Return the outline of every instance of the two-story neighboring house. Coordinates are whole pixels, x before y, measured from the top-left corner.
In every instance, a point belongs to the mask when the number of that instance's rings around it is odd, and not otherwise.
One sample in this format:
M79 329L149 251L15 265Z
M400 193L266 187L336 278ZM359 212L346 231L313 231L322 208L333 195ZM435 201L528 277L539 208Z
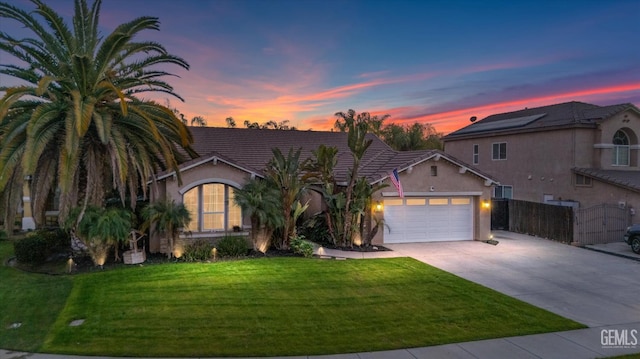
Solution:
M444 137L445 152L470 163L498 180L502 184L494 189L494 198L510 198L534 202L572 204L576 207L585 208L603 204L608 204L627 209L632 215L635 208L640 208L640 110L632 104L601 106L579 102L569 102L492 115L471 124Z

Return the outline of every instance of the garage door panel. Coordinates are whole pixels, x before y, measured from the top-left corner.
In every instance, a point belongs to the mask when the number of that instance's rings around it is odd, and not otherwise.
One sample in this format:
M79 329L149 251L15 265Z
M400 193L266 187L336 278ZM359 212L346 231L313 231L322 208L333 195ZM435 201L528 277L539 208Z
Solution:
M450 197L448 198L435 198L419 199L413 198L402 201L396 198L389 201L385 200L385 223L391 228L384 231L384 243L420 242L462 240L468 240L473 239L473 200L469 197Z

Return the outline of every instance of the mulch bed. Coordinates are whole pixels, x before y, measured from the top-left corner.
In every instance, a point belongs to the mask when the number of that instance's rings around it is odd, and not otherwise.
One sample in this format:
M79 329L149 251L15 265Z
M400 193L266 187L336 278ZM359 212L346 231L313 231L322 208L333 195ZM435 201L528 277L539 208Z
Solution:
M326 244L322 246L329 249L334 249L339 250L357 252L372 252L391 251L391 249L385 247L380 245L363 246L359 246L343 247L339 246L327 245Z
M19 263L15 257L9 259L6 264L10 266L26 272L38 273L52 275L66 275L102 271L130 265L126 265L122 261L116 263L112 254L103 266L96 266L89 256L73 257L73 261L70 265L68 254L62 253L59 255L51 257L45 262L40 264ZM218 258L217 261L235 260L249 258L282 257L302 257L302 255L289 250L269 249L266 253L250 250L246 256L235 258ZM323 247L333 249L355 252L370 252L389 251L391 250L381 245L343 247L323 244ZM159 254L147 254L145 262L137 265L148 265L168 263L185 262L182 260L174 258L169 258L164 254Z

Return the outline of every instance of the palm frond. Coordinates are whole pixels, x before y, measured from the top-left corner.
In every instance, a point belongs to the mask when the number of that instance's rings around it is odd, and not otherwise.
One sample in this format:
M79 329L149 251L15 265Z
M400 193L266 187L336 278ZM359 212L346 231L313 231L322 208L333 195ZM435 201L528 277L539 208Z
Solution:
M64 123L60 120L64 115L63 109L57 103L47 103L39 106L34 110L29 121L27 129L27 138L25 150L25 156L23 162L23 166L28 173L34 172L43 153L50 143L55 142L60 135Z

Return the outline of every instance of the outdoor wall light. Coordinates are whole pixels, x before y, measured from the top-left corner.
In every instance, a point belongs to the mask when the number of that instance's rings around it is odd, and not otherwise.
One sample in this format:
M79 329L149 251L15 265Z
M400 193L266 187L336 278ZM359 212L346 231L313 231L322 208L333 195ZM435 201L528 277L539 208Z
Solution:
M490 209L491 208L491 204L489 200L482 200L482 208L486 209Z
M375 212L382 212L383 210L383 204L379 201L377 201L374 208L375 210Z

